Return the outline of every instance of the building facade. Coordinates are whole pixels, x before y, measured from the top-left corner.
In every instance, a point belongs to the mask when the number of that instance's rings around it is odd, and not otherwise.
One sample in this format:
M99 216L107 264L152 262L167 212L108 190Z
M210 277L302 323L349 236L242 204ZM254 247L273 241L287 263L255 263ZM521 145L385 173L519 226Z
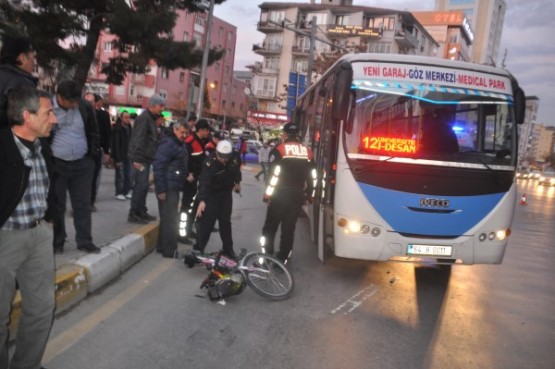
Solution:
M145 107L151 94L157 93L166 98L168 110L172 111L175 117L184 117L196 112L199 94L200 77L201 73L200 68L170 70L158 67L153 59L147 74L128 74L121 86L105 84L106 76L101 73L102 66L119 53L113 46L116 36L102 32L97 45L96 60L89 73L86 89L98 93L104 97L106 103L113 106ZM213 118L220 121L245 119L247 114L247 97L244 92L245 83L234 79L233 74L237 31L236 27L216 17L213 17L210 38L210 47L221 49L225 53L221 59L208 66L206 72L205 108L202 116ZM200 51L204 48L206 40L207 14L178 11L178 18L171 35L175 41L194 42Z
M265 34L264 42L253 46L253 51L264 58L262 62L252 70L255 74L252 83L253 94L258 99L258 113L286 114L290 92L286 90L293 84L300 85L309 73L316 78L316 74L309 70L310 39L314 31L314 56L333 53L336 48L352 52L357 51L435 56L439 45L410 12L361 6L353 6L352 1L330 0L317 3L313 0L309 3L293 3L267 2L259 5L261 10L259 22L257 26L258 31ZM313 18L317 23L312 26ZM296 92L302 93L303 87Z
M441 12L435 11L427 12L411 12L415 17L435 39L440 45L436 56L451 60L471 61L471 46L474 40L474 33L468 20L463 11L445 11Z
M497 65L500 44L507 5L505 0L436 0L436 4L435 9L439 11L460 10L464 12L472 27L475 33L475 40L472 49L472 62L490 65Z

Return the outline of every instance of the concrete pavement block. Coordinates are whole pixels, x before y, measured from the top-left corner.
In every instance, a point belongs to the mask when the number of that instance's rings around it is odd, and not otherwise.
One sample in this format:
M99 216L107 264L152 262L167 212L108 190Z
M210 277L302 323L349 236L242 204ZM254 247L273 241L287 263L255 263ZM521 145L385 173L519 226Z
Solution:
M129 234L115 241L109 245L110 248L114 248L119 251L120 269L120 273L123 272L139 261L145 254L144 238L141 235L132 233L134 234Z
M159 227L157 221L156 223L152 223L142 226L134 232L134 233L143 237L144 239L144 255L146 255L152 251L155 247L157 240Z
M102 248L102 252L99 254L90 254L76 261L75 264L85 269L85 273L87 277L87 289L89 293L91 293L108 283L119 275L121 270L120 263L119 250L108 246Z
M56 313L59 313L69 308L87 297L87 279L85 269L77 265L66 264L56 271L55 287L56 301Z

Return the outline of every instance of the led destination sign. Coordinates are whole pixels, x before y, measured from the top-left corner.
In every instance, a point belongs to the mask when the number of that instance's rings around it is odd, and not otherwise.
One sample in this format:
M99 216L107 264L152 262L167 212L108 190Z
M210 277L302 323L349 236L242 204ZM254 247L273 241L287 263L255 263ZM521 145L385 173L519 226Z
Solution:
M416 141L412 139L399 138L383 137L373 137L367 136L362 139L363 148L366 150L376 151L403 153L416 153Z

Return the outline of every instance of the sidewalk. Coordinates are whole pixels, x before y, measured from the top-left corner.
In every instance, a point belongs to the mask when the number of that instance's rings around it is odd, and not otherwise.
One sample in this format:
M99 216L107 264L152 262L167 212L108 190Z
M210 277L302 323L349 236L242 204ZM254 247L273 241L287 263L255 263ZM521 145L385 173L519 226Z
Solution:
M96 203L97 212L92 213L92 230L93 242L102 250L100 254L88 254L76 249L73 221L70 208L66 213L66 229L68 234L64 249L64 254L55 254L56 272L56 315L77 304L90 294L109 283L152 251L155 247L158 230L158 220L145 225L139 225L126 222L130 205L129 200L122 201L115 198L114 169L103 168ZM20 312L20 297L18 292L14 298L10 331L10 338L15 337L15 328L19 320ZM147 206L150 214L158 217L158 206L154 193L149 193L147 197ZM259 165L250 163L242 167L243 171L259 171ZM68 198L68 208L70 203Z

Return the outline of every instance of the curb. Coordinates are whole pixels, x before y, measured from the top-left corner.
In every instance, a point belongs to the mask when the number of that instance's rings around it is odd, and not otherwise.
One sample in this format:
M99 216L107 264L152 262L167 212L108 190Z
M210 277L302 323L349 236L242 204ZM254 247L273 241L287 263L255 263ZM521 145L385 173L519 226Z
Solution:
M55 316L76 305L90 294L109 283L154 250L158 233L158 223L144 225L133 232L121 238L102 248L102 252L98 254L90 254L83 257L70 264L65 265L56 271L55 287L56 311ZM15 336L21 313L21 297L18 290L13 300L9 330L11 341Z

